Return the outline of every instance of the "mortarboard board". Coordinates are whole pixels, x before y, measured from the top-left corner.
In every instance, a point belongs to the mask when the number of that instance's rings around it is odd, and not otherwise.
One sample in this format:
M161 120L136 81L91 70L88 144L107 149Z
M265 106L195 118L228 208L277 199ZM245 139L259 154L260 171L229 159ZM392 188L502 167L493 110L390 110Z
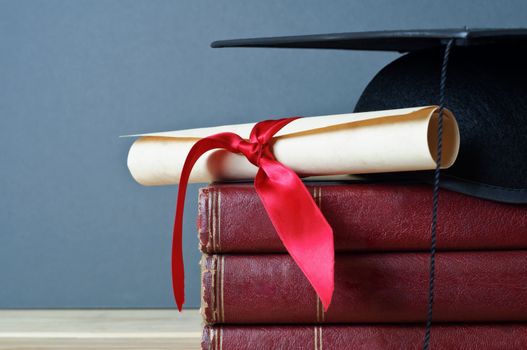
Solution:
M366 87L355 108L355 112L401 108L411 106L437 104L439 97L439 83L444 47L449 42L453 43L448 67L448 78L446 89L446 106L456 115L461 133L461 143L458 158L453 167L442 171L441 186L448 189L486 199L514 203L527 203L527 115L527 29L464 29L381 31L241 39L218 41L211 43L212 48L233 47L290 48L392 51L406 53L382 69ZM370 179L433 181L430 171L392 174L368 175Z
M488 45L499 43L508 43L517 44L521 42L527 42L527 29L520 28L516 29L439 29L417 30L402 30L359 32L337 33L293 36L271 37L226 40L216 41L211 44L212 48L241 47L284 48L327 49L407 52L442 46L453 38L455 46L465 46Z

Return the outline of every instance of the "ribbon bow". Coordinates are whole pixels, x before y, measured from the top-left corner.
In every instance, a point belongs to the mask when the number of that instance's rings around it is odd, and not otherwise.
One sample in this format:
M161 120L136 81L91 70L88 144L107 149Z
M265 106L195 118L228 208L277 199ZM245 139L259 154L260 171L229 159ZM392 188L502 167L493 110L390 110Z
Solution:
M201 139L194 144L186 158L180 178L172 242L172 277L174 296L180 312L184 301L184 267L182 247L182 226L184 206L187 184L192 168L201 155L210 150L217 149L224 149L230 152L243 154L250 162L259 168L254 181L255 188L273 225L286 249L312 285L319 297L326 311L330 304L334 288L334 250L332 230L303 183L296 173L276 160L272 152L270 143L274 135L285 126L299 117L294 117L275 120L268 120L257 123L251 131L249 142L234 133L220 133Z

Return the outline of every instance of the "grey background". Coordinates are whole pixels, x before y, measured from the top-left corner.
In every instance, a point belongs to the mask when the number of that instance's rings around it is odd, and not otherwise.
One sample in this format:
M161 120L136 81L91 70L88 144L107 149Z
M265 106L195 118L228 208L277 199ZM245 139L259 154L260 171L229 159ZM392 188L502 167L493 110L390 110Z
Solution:
M176 187L148 188L136 184L128 174L125 161L131 140L116 137L123 134L255 121L263 118L293 115L316 115L350 112L365 85L383 65L394 58L396 54L312 50L210 49L209 42L219 39L258 36L287 35L387 29L451 27L514 27L527 25L527 3L523 1L416 1L305 1L187 1L0 1L0 308L65 307L172 307L169 258ZM185 254L187 277L187 306L199 307L199 256L195 231L197 186L193 185L188 196L185 223Z

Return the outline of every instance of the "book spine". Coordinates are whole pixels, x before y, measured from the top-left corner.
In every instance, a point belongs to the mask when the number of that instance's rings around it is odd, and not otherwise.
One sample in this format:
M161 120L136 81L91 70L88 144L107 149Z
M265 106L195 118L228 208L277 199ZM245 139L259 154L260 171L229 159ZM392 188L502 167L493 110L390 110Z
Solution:
M220 255L204 256L202 260L202 313L206 324L234 324L359 323L403 323L422 322L426 319L429 258L428 253L385 253L381 254L359 254L337 255L335 266L335 289L332 302L327 312L323 311L320 301L304 276L292 259L287 254L253 255ZM506 252L439 252L436 258L436 270L434 322L516 322L527 321L527 251L510 251Z
M339 252L396 251L413 251L428 250L430 235L431 188L423 185L352 184L346 185L317 185L307 184L308 189L334 231L335 249ZM224 185L220 184L200 189L198 228L201 250L207 254L226 253L277 253L285 250L264 209L252 185L244 184ZM490 250L527 249L527 206L498 203L479 199L444 190L440 197L437 247L441 250Z
M346 325L304 326L204 326L201 345L203 350L222 350L237 349L266 350L270 349L281 350L307 349L322 350L326 349L337 350L385 350L418 349L422 347L423 327L419 325L403 325L399 326L389 325L358 325L354 326ZM436 325L433 329L431 344L432 349L448 350L453 349L475 350L486 349L522 349L527 343L527 324L496 324L474 325L465 324L447 325Z

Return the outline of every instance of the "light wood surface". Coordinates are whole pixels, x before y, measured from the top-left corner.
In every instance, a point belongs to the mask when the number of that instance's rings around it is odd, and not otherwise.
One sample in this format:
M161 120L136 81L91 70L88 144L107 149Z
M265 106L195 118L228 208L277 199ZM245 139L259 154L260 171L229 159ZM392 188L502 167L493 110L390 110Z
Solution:
M181 350L200 349L201 329L201 317L198 310L184 310L182 314L175 310L0 310L0 350L15 350L66 349L70 350L85 349L174 349Z

